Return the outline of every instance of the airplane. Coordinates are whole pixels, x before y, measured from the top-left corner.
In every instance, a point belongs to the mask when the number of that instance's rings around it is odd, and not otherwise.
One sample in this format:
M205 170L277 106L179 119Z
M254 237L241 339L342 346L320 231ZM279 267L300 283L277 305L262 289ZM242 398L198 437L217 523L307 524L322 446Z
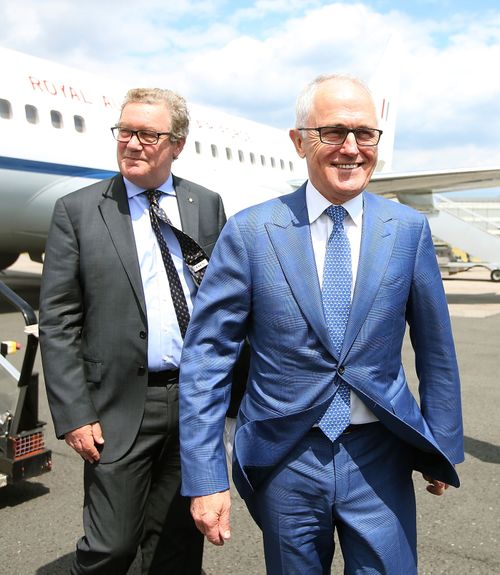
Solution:
M0 182L0 271L12 265L21 253L27 252L32 260L42 262L44 247L55 201L62 195L112 176L117 172L116 145L109 129L116 124L126 89L116 83L54 62L0 47ZM298 157L286 131L229 114L219 110L188 103L191 118L190 131L185 148L173 167L174 174L197 182L221 194L228 216L250 205L295 190L308 177L305 162ZM500 182L500 168L450 170L438 172L391 173L398 98L396 76L392 71L394 52L388 48L381 69L370 86L375 98L380 127L384 132L379 148L379 160L368 190L425 209L433 192L498 186Z

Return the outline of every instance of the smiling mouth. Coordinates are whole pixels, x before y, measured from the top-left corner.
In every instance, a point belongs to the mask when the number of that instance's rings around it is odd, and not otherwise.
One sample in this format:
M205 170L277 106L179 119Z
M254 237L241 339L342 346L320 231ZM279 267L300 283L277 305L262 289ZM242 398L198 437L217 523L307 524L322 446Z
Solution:
M356 163L350 164L344 163L346 164L334 164L334 168L335 167L339 169L346 169L348 170L357 168L361 166L361 164L360 163Z

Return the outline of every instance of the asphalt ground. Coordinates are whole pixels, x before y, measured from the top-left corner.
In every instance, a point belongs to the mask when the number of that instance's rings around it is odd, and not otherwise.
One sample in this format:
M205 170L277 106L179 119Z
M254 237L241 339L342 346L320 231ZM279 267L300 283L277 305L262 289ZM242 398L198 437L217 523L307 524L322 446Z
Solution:
M500 494L499 481L500 459L500 382L498 374L498 364L500 357L500 284L491 283L486 272L472 270L444 280L451 314L462 381L466 460L458 467L462 485L459 490L451 488L442 498L435 497L425 491L425 483L419 474L414 475L418 509L419 572L424 575L500 574ZM64 443L55 439L45 396L38 353L35 368L40 374L40 419L47 421L46 434L48 447L52 450L53 470L45 475L0 489L0 573L8 575L55 575L68 573L75 542L81 534L82 486L82 461ZM265 573L260 535L239 496L234 491L232 513L232 540L221 548L206 545L204 568L208 575L260 575ZM0 279L4 281L37 310L41 267L22 258L14 267L0 274ZM24 343L22 316L0 301L0 340L17 339ZM406 341L404 351L404 364L416 393L416 387L411 348ZM342 573L342 558L337 552L332 573ZM132 575L140 573L139 558L128 572ZM19 352L9 358L18 363L22 356Z

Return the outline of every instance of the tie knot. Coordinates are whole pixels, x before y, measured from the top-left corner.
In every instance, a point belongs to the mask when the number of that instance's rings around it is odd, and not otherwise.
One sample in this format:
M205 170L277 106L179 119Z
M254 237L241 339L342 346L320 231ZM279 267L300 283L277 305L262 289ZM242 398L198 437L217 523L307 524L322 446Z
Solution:
M344 207L340 205L330 205L325 211L330 218L331 218L333 222L335 227L343 226L344 218L346 214L346 211Z
M150 204L154 203L158 203L159 199L161 195L161 191L153 189L149 189L144 192L147 197Z

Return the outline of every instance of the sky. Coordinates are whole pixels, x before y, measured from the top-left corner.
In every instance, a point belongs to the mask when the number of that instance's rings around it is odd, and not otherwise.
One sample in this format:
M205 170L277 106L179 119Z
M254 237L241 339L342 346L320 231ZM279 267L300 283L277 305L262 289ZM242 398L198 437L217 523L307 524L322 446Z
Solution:
M116 79L131 86L152 85L177 90L190 101L207 105L286 130L293 125L296 96L304 85L321 73L345 72L370 81L391 38L397 38L400 74L398 114L393 169L409 171L466 167L500 167L500 5L497 0L451 0L328 2L317 0L145 0L141 2L52 0L0 0L0 45Z

